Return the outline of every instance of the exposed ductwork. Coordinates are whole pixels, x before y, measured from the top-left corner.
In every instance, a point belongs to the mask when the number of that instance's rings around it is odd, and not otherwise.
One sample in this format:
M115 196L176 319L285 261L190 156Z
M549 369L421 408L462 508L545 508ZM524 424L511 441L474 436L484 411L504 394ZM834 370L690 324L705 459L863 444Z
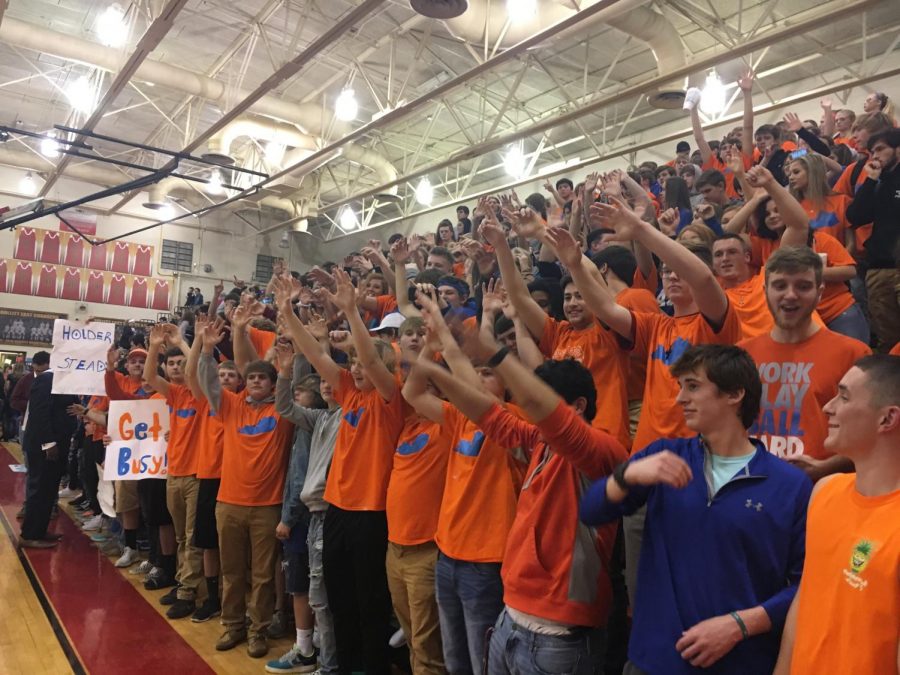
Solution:
M5 15L0 28L0 41L20 47L79 62L111 72L117 72L127 60L128 55L122 51L25 22ZM133 79L165 87L226 105L226 93L239 100L249 95L249 90L229 90L224 82L187 70L147 58L136 71ZM339 134L350 130L348 125L335 119L333 113L317 103L293 103L270 94L260 98L252 107L255 112L296 125L300 133L315 136L324 136L329 129ZM373 161L369 166L383 179L389 169L396 178L396 172L386 158L374 151L357 152Z
M485 41L492 48L499 43L501 49L518 43L530 37L545 27L567 19L577 12L572 3L564 0L544 0L537 3L537 11L534 17L513 22L508 20L508 12L505 3L487 0L472 0L467 11L459 17L444 21L453 35L475 45L484 45ZM601 21L648 44L655 55L659 74L663 75L684 66L686 62L685 49L675 28L663 15L646 6L647 0L620 0L608 8L599 12L587 20L579 28ZM656 107L681 107L684 96L684 87L675 87L648 95L649 102ZM579 4L581 9L592 6L601 0L585 0ZM439 4L442 0L433 0Z

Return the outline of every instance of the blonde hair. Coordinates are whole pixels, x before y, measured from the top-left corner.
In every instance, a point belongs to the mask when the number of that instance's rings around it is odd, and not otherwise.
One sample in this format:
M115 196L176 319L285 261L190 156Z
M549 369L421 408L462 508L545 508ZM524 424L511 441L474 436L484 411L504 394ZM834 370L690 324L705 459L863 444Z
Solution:
M817 154L808 154L791 159L791 164L798 163L803 165L807 173L807 187L803 190L790 187L790 193L799 201L807 198L817 210L825 208L825 198L833 194L827 183L825 163Z
M697 235L701 242L708 247L711 248L716 236L713 230L711 230L708 226L699 224L692 224L687 225L680 231L676 237L676 241L681 243L685 234L689 233Z

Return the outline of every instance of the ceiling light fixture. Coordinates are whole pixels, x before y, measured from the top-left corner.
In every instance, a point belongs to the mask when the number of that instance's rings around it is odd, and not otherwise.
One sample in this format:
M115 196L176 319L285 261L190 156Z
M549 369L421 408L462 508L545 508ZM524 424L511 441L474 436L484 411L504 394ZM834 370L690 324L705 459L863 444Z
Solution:
M286 149L285 145L276 141L269 141L266 145L264 151L264 157L267 164L274 166L280 167L285 154Z
M74 110L87 116L93 111L95 104L94 90L88 77L86 76L81 76L69 85L65 90L65 94L70 104Z
M511 23L523 22L534 19L537 14L538 6L537 0L507 0L506 4L508 17Z
M285 231L282 235L278 245L279 248L286 249L290 248L290 235L289 231Z
M715 71L714 69L708 75L704 86L701 93L700 104L700 110L707 115L718 115L724 111L726 102L726 92L725 87Z
M343 230L352 230L359 227L359 222L356 215L350 206L348 205L341 210L339 217L339 224Z
M433 203L434 195L434 188L427 177L423 177L415 189L415 198L418 204L425 206L429 206Z
M19 181L19 188L22 193L29 195L33 194L35 190L36 185L31 171L28 171L23 178Z
M209 194L218 196L224 194L225 190L223 186L221 174L218 169L215 169L210 172L210 176L206 185L206 192Z
M96 30L101 43L109 47L119 48L125 44L128 36L128 28L125 22L125 12L120 5L114 3L106 8L106 9L98 18L96 22Z
M347 122L355 120L358 112L358 104L355 97L355 92L351 87L343 90L336 100L335 105L335 115L339 120Z
M526 168L526 160L521 142L513 144L509 147L503 161L504 169L509 176L518 179L524 177Z
M55 132L51 132L47 135L50 137L42 140L40 144L40 151L42 155L50 159L53 159L59 156L60 152L60 145L55 139Z

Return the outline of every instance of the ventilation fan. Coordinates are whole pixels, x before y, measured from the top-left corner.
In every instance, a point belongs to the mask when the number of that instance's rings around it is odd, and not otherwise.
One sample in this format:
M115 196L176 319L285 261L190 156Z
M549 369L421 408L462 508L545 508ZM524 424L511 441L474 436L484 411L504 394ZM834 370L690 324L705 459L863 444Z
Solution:
M455 18L462 15L468 8L468 0L410 0L410 5L417 13L430 18L445 20Z

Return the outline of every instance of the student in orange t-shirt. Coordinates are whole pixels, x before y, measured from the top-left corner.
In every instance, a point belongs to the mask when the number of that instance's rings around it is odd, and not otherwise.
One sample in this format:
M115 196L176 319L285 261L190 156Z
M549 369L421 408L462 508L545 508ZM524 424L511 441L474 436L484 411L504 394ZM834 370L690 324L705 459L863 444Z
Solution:
M833 193L828 186L826 178L826 168L820 156L813 153L792 158L787 170L791 194L798 200L808 216L809 225L813 230L826 232L845 245L852 245L852 236L846 216L846 209L852 199L845 195Z
M189 353L185 369L185 378L192 391L202 393L197 397L201 413L196 476L199 482L194 529L191 544L202 550L204 575L207 589L207 597L202 605L193 613L192 622L202 623L220 614L219 576L220 572L219 545L215 512L221 479L224 437L224 431L220 417L211 410L202 392L197 375L202 339L198 334ZM233 392L239 391L244 383L234 361L224 361L217 366L217 375L221 388ZM206 322L198 315L196 328L197 334L202 330Z
M854 463L855 473L840 474L820 481L813 492L808 511L805 561L800 585L787 617L775 675L817 675L821 673L896 673L900 656L900 533L896 518L900 508L900 364L900 358L888 355L862 357L840 380L839 393L826 404L824 411L828 418L827 450L848 457Z
M823 289L822 279L823 269L820 257L806 247L783 247L774 253L766 263L765 274L767 303L776 323L771 331L740 343L750 354L758 366L763 385L760 415L749 432L763 441L770 452L786 459L803 469L815 480L835 472L853 469L844 458L833 455L823 447L828 426L821 406L836 393L839 380L857 359L872 352L866 344L818 326L811 318Z
M627 451L613 436L590 426L590 418L595 414L597 398L592 374L574 359L544 362L534 373L509 352L483 333L478 341L470 341L467 351L479 360L494 363L532 424L504 409L490 394L470 387L463 380L427 362L418 363L412 377L421 369L440 388L468 419L479 425L488 440L504 446L519 446L529 458L528 470L504 552L502 569L504 609L496 623L490 645L488 672L497 674L521 672L514 664L529 663L589 663L590 633L585 628L605 626L612 599L608 569L617 528L615 522L593 532L578 522L578 502L586 487L585 479L594 480L610 474L616 465L626 459Z
M511 448L489 439L478 425L466 418L456 407L427 391L425 378L414 369L403 390L404 398L422 415L440 425L449 439L449 460L435 539L440 551L436 567L436 589L445 666L450 673L480 673L486 631L494 624L503 607L503 591L500 570L509 530L515 516L517 495L521 486ZM488 366L475 370L460 350L432 300L420 294L418 299L429 330L429 339L450 366L454 376L472 389L484 390L501 404L506 393L503 383ZM423 351L416 363L432 363L429 351Z
M711 267L711 255L706 247L676 242L642 219L617 197L612 204L595 204L591 208L603 225L615 229L617 239L636 240L661 259L663 290L674 306L674 317L659 313L633 312L618 304L603 283L595 267L581 253L568 231L553 229L544 240L556 249L560 260L570 270L587 305L603 323L619 334L620 341L646 360L647 374L644 397L653 404L643 407L632 450L637 452L658 438L691 436L676 402L679 387L669 368L690 346L703 343L732 344L741 337L740 322L726 295L716 282ZM643 512L637 512L625 520L626 580L630 597L633 602L642 533Z
M173 601L166 614L169 619L185 618L196 611L196 598L203 571L202 552L192 544L196 515L199 481L196 476L197 449L201 442L202 421L207 413L205 400L200 391L194 392L185 384L184 367L189 348L175 325L169 324L158 324L151 329L149 337L149 351L144 370L144 380L166 398L170 413L170 434L167 448L168 470L166 481L167 507L172 517L178 548L178 572ZM164 344L170 345L164 356L168 380L159 377L157 370L159 353ZM194 348L199 351L199 340Z
M344 410L324 495L330 505L325 518L323 557L326 587L334 621L338 663L342 671L352 671L360 660L369 672L388 672L390 659L387 641L390 601L385 568L387 545L386 497L393 456L404 421L403 401L393 369L394 353L390 344L372 340L357 310L357 292L345 271L335 268L336 291L327 296L347 317L353 344L349 372L339 367L290 310L290 286L281 280L275 280L276 297L292 338L316 370L334 388L334 397Z
M569 277L562 279L560 286L564 293L563 310L567 320L559 321L547 315L531 296L527 286L516 268L505 234L499 224L486 219L480 229L481 234L495 249L502 279L512 305L545 356L558 360L571 357L584 364L592 373L599 398L597 415L592 422L594 426L616 436L625 447L630 446L628 407L626 383L628 368L628 357L612 332L602 325L586 306L574 281Z
M198 337L202 340L202 354L198 365L199 382L210 408L221 420L223 428L223 449L221 479L216 512L223 584L221 621L226 630L216 644L216 651L229 650L249 638L248 655L258 659L268 652L266 633L274 611L275 599L274 567L277 556L277 540L273 535L280 519L283 489L294 425L276 413L273 393L278 373L270 362L257 360L249 362L244 371L245 390L240 394L221 388L213 351L225 336L220 327L206 324ZM232 338L236 361L247 361L252 348L247 335L250 313L247 307L239 306L232 317ZM249 636L244 617L250 613ZM250 588L248 603L247 592L248 579Z

